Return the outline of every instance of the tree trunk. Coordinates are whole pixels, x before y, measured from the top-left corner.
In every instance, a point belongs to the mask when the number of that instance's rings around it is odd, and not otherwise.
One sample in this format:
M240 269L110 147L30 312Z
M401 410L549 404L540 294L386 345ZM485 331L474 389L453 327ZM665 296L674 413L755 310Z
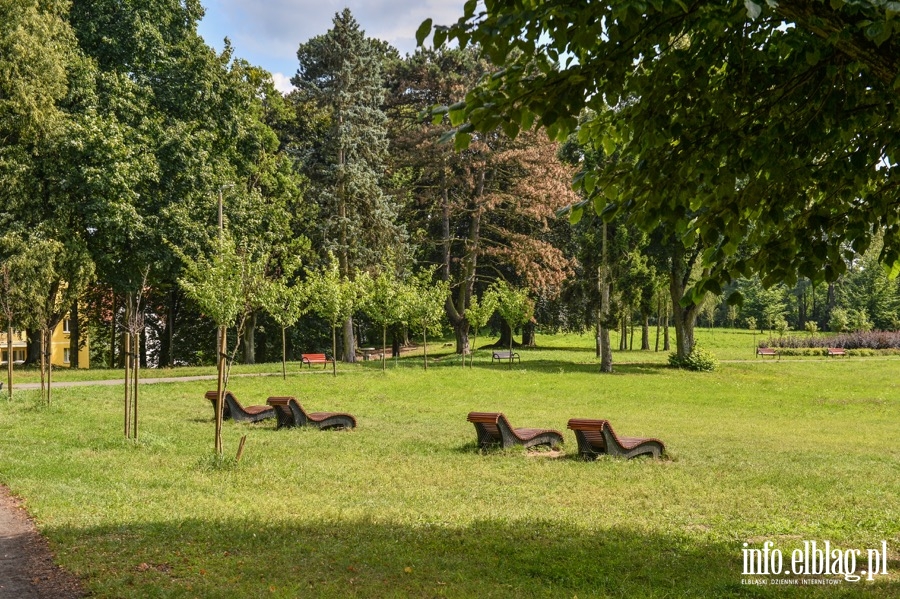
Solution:
M336 353L337 349L336 326L337 323L331 322L332 339L333 353L332 358L333 372L333 376L336 377L336 364L337 358Z
M662 300L658 297L658 303L657 318L656 329L655 348L655 352L659 352L660 331L661 327L662 315Z
M641 350L650 350L649 337L649 314L643 314L642 323Z
M132 302L130 293L126 293L125 298L125 330L123 336L124 376L124 434L125 438L130 438L131 434L131 391L130 387L131 383L131 337L128 325L131 318L131 308Z
M145 330L142 326L142 331L140 335L134 335L133 343L134 343L133 385L132 390L133 399L132 403L133 409L133 439L138 440L138 405L139 387L141 360L145 358L146 354L141 350L147 346L141 343L142 338L145 334Z
M8 378L7 382L8 388L8 399L11 400L13 395L13 364L14 360L13 337L13 330L12 323L10 320L7 324L7 372Z
M427 326L423 326L423 350L424 370L428 371L427 370Z
M244 347L244 364L255 364L255 340L256 318L256 312L252 311L246 320L243 331Z
M40 329L26 329L26 351L25 366L32 366L40 363L42 354L42 333Z
M116 315L118 307L117 304L117 296L114 290L111 291L112 299L112 303L110 324L109 335L110 344L109 367L111 369L115 368L116 362L116 345L117 341L116 328Z
M283 325L281 328L282 344L282 362L283 380L286 380L286 329Z
M685 248L679 240L674 240L669 283L676 333L676 351L678 358L683 360L690 354L694 347L694 329L699 311L699 306L695 303L684 308L681 304L681 299L685 297L689 282L694 261L697 253L685 262Z
M78 300L76 300L71 308L69 321L70 323L70 363L69 365L71 369L79 369L79 363L80 330L79 321Z
M355 353L356 344L352 317L343 322L343 352L342 361L346 363L356 363L356 351Z
M164 329L160 341L160 354L158 367L173 367L175 362L174 333L175 335L175 321L177 306L177 290L173 288L168 292L167 297L166 313Z
M633 316L631 310L629 310L628 323L630 326L630 334L629 347L629 351L633 351L634 341L634 331L635 329Z
M598 330L597 334L600 354L600 371L604 373L613 373L613 360L609 333L610 291L610 283L607 247L607 222L602 223L601 265L598 274L598 283L600 294L600 308L598 318Z
M225 362L227 350L227 332L225 326L219 326L219 330L217 348L217 396L215 426L215 439L214 443L215 453L220 458L223 454L222 431L223 425L224 405L225 379Z
M530 322L522 326L522 346L532 348L536 346L535 337L535 327L534 323Z
M398 329L397 325L392 326L392 358L399 358L400 354L401 346L401 333Z
M512 346L512 341L513 333L509 326L505 320L501 320L500 331L500 339L496 342L496 346L501 347Z
M460 354L464 356L468 354L470 350L470 343L469 338L470 324L466 318L460 318L453 327L456 341L456 353Z
M664 326L663 330L664 334L664 340L663 351L670 351L669 321L669 303L664 301L664 308L665 312L664 319Z

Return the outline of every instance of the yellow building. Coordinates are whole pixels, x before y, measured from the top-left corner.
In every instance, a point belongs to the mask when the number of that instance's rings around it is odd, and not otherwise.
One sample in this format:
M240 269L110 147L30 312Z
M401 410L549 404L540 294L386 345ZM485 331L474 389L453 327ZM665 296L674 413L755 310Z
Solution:
M50 361L53 366L69 367L71 362L70 320L66 318L54 329L51 339ZM13 364L20 364L25 361L27 344L25 332L21 331L13 331ZM8 358L8 347L6 331L0 333L0 365L6 366ZM82 336L85 340L84 347L78 352L78 363L80 368L89 368L89 344L87 339Z

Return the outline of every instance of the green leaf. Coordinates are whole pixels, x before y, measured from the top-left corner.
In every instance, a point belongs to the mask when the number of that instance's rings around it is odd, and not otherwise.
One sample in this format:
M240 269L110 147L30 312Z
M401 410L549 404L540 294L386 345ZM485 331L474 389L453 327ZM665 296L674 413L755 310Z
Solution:
M471 139L471 134L466 132L458 131L455 137L454 143L454 147L456 151L460 151L465 150L469 146Z
M729 306L733 306L735 305L739 306L743 306L744 299L742 295L739 291L733 291L728 297L726 301Z
M579 206L575 206L577 207L573 207L569 215L569 221L571 225L577 224L581 219L583 215L583 207Z
M433 21L430 17L420 24L416 32L416 41L418 46L422 46L424 41L431 32L432 28Z
M595 214L599 216L603 214L604 210L607 206L604 201L603 197L599 195L595 195L593 199L593 206Z
M761 6L755 2L751 0L745 0L744 4L747 11L748 16L750 20L754 20L758 18L761 13Z
M616 142L610 136L606 135L601 139L602 146L604 151L607 156L611 156L616 150Z

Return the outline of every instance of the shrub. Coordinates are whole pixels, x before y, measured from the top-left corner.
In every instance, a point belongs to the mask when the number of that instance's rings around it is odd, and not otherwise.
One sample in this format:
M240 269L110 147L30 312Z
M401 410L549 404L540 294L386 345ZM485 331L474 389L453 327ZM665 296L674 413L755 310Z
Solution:
M678 368L682 368L687 370L705 372L712 372L717 368L718 362L712 353L702 348L699 344L695 344L693 349L689 355L682 359L678 357L677 353L671 353L668 359L669 365Z
M817 333L818 329L818 324L814 321L810 320L805 322L805 329L809 334L813 336Z

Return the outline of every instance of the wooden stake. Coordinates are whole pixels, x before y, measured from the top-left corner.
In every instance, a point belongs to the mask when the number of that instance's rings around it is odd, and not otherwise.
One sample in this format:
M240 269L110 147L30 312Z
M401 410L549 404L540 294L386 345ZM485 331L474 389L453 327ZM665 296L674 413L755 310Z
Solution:
M242 457L245 445L245 442L247 438L246 434L241 437L238 448L236 456L236 462L239 463Z

